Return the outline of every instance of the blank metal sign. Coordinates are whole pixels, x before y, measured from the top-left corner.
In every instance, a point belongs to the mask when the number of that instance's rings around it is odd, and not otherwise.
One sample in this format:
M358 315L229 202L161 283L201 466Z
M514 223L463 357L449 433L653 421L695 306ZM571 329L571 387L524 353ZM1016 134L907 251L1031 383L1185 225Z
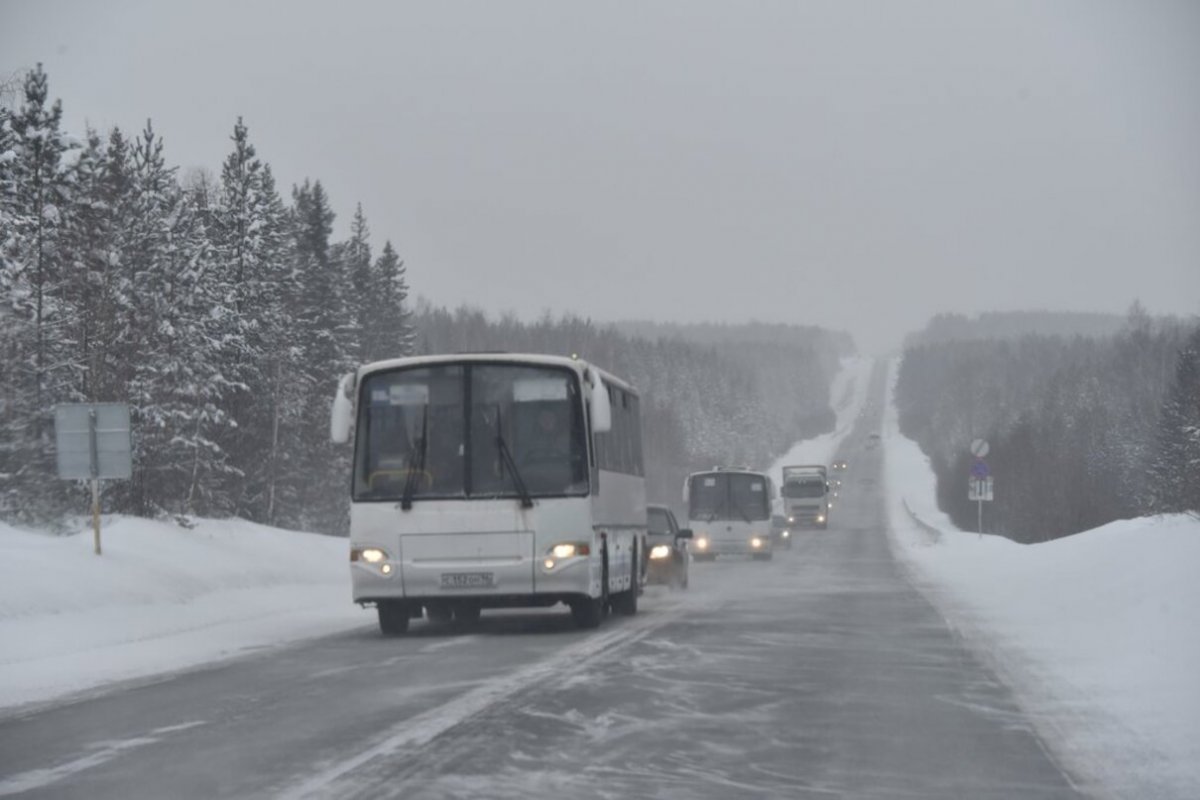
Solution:
M56 454L59 477L65 479L89 479L93 477L108 479L127 479L131 477L132 467L129 406L124 403L98 403L94 404L60 404L55 407ZM95 411L96 453L96 474L92 472L92 446L90 432L90 417Z

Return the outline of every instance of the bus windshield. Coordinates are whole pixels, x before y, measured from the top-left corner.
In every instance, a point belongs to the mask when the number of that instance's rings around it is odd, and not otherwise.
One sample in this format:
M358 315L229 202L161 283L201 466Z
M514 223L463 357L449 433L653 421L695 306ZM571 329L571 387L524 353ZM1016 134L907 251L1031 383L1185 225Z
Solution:
M738 520L743 521L766 520L770 517L769 499L764 478L758 475L739 473L708 473L692 476L689 493L689 518L707 521L720 520Z
M355 500L518 497L521 483L530 496L587 495L589 487L582 403L577 377L568 369L518 364L451 363L405 368L371 374L365 378L360 397L354 478Z

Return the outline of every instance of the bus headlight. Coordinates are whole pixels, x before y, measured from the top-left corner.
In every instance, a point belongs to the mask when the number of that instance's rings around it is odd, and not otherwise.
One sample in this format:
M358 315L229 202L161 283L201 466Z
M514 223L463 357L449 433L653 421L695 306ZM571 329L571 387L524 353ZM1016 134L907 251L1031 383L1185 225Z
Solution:
M752 549L761 549L763 545L763 541L761 537L757 536L753 536L750 540L750 545Z
M561 543L552 546L546 552L546 556L543 561L543 568L548 571L555 569L561 561L581 556L588 556L590 552L590 545L586 543Z
M562 543L554 545L549 551L549 555L558 560L574 557L589 555L590 551L590 545L583 543Z
M669 557L671 549L668 545L656 545L651 550L649 556L651 560L660 560Z
M388 555L384 550L374 547L361 548L363 549L353 548L350 552L350 559L352 562L361 560L370 564L374 565L388 560Z

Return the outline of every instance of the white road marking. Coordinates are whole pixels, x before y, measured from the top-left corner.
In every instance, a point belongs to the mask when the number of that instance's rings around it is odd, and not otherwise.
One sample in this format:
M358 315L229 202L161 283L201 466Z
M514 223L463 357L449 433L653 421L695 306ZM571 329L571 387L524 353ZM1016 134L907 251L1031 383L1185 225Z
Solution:
M0 796L17 794L49 786L73 775L108 762L128 751L159 742L164 736L206 724L206 721L194 721L154 729L148 735L119 740L99 742L88 746L96 748L95 752L54 767L31 770L0 780Z

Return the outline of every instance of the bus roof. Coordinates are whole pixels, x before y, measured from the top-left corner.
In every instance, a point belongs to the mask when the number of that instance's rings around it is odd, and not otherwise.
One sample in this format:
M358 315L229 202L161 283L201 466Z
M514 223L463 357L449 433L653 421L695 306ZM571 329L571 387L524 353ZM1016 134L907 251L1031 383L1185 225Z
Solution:
M463 363L497 363L530 364L571 368L582 376L588 368L594 369L606 383L618 387L637 396L638 391L627 382L595 365L581 359L564 356L530 353L475 352L405 357L372 362L361 366L357 371L359 378L367 374L383 370L432 364Z

